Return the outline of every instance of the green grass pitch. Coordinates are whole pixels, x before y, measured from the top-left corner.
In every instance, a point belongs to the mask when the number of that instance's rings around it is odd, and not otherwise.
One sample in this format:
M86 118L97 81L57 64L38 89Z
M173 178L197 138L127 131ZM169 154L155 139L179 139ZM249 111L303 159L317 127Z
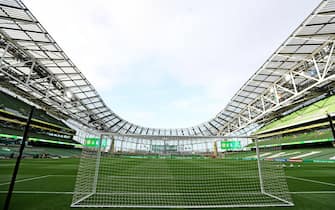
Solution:
M87 192L84 200L80 201L85 195L81 193L78 197L79 205L83 206L107 206L111 207L138 206L148 206L152 207L157 206L173 207L188 206L198 207L211 206L222 207L259 205L266 206L277 204L278 205L287 205L287 203L261 193L259 181L257 162L253 160L235 160L218 158L218 159L194 157L168 156L157 157L149 156L118 156L108 155L101 158L96 191L92 196L92 186L95 168L96 158L85 159L86 170L81 172L86 175L78 185L81 188L76 191L83 192ZM264 180L267 189L273 189L274 185L281 188L283 183L276 179L272 173L268 179ZM275 170L283 171L277 167L278 163L266 161L263 166ZM286 200L286 195L282 193L281 197ZM87 177L92 177L90 181Z
M72 198L79 159L59 159L59 160L45 159L27 160L22 161L12 199L11 205L11 209L15 210L24 209L28 210L43 209L57 210L70 209L70 205ZM295 163L301 165L301 167L289 167L285 168L285 172L290 191L292 195L295 207L284 207L260 208L265 210L272 209L290 209L294 210L301 209L322 209L327 210L335 209L335 164L329 163ZM3 206L6 193L15 161L13 160L0 160L0 206Z

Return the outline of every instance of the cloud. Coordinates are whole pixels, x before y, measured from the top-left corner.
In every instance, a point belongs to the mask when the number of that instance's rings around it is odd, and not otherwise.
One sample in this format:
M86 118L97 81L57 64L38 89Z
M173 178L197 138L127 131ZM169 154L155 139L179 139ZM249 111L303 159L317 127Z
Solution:
M209 0L112 0L106 1L60 0L56 1L24 0L28 7L95 87L112 108L123 117L132 122L157 127L174 127L176 123L171 116L175 115L178 120L178 126L187 127L211 118L226 105L235 93L315 7L319 1L264 0L252 1L239 0L233 1ZM180 93L172 91L170 95L165 93L169 90L166 80L174 85ZM120 94L124 95L123 100L118 100ZM132 108L126 104L133 104ZM144 91L135 91L130 88ZM139 101L144 99L146 103ZM139 100L138 95L142 95Z

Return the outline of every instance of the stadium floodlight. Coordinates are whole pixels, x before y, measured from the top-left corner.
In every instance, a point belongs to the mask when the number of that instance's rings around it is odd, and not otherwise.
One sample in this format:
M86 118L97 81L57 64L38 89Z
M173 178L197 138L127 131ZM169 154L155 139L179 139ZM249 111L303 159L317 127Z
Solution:
M248 137L228 137L210 136L206 137L186 136L150 136L111 134L102 134L99 138L92 138L86 139L79 167L72 204L71 207L108 207L139 208L199 208L289 206L293 205L286 182L283 169L280 162L263 160L262 156L270 152L262 154L257 146L249 149L244 146L253 141Z
M65 93L66 98L70 100L71 98L72 100L73 95L71 91L70 90L66 90Z
M288 74L285 74L284 78L286 82L290 81L291 80L291 76L288 72Z

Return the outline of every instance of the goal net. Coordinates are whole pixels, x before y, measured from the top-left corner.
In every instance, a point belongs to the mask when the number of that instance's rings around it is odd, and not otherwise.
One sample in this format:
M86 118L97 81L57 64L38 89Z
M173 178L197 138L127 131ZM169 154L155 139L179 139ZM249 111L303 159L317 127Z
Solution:
M173 136L158 136L126 135L108 133L102 135L98 138L87 138L83 149L77 177L73 199L71 207L89 207L178 208L205 208L230 207L293 206L286 182L283 169L280 162L269 161L262 158L262 152L257 145L257 139L252 139L248 137L219 137ZM245 147L253 141L256 147Z

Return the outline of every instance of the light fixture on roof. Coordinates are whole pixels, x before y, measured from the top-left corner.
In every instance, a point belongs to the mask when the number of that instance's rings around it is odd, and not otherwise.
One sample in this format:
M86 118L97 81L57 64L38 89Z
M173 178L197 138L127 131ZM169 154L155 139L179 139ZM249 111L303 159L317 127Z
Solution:
M308 72L309 76L314 77L318 76L317 75L317 70L314 68L310 69Z
M278 93L277 96L279 101L282 97L282 93Z
M286 75L285 73L284 80L287 81L285 82L290 81L291 77L289 73L287 73Z
M73 95L71 91L67 90L65 92L65 97L69 99L72 99Z

